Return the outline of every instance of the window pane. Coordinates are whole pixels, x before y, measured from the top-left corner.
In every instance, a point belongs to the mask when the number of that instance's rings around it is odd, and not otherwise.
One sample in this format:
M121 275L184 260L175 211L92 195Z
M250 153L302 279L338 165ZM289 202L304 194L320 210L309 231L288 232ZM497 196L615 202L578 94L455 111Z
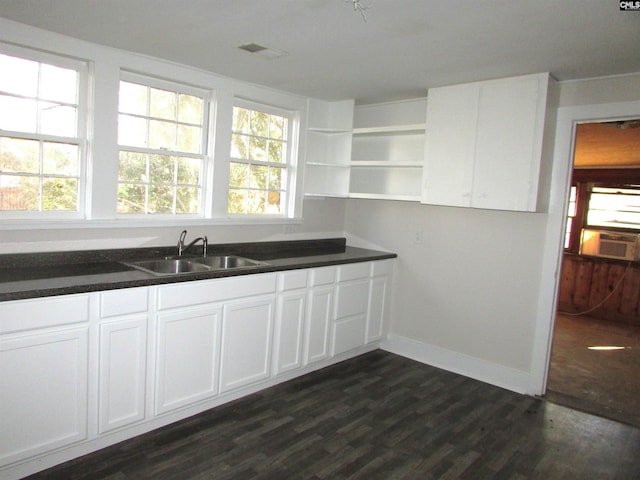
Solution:
M40 72L40 84L39 97L45 99L60 102L75 104L77 101L77 81L78 75L75 70L64 68L46 64L42 64Z
M264 166L256 165L251 165L250 170L251 173L250 178L250 187L252 188L267 189L267 183L268 167Z
M72 137L76 136L76 108L52 103L39 102L40 114L40 133L59 136Z
M624 228L640 229L640 187L635 187L630 185L626 187L594 187L590 196L587 215L587 224L593 226L598 226Z
M203 102L201 98L195 96L183 94L179 94L178 121L186 123L201 124L203 116Z
M249 144L250 144L249 155L249 160L260 161L267 161L266 149L267 141L265 138L250 137Z
M0 90L11 94L34 97L34 99L37 95L39 62L37 62L11 56L0 54L0 71L4 73L0 77Z
M149 162L149 171L150 183L160 183L173 184L174 180L174 174L175 162L173 158L169 156L157 155L150 155Z
M148 213L165 214L173 213L173 206L174 194L173 187L162 185L149 185Z
M275 115L270 115L269 132L269 136L274 139L280 139L280 140L284 139L287 120L284 117Z
M117 213L141 214L146 212L145 204L146 192L146 187L143 185L119 184L118 189Z
M0 130L6 130L32 133L36 133L37 121L37 101L0 95Z
M121 151L119 155L119 181L136 182L148 182L147 169L147 154L133 152Z
M281 214L281 196L280 192L268 192L267 201L268 199L267 212L265 213L272 214Z
M196 214L199 210L199 189L194 187L176 187L176 213L181 214Z
M155 149L163 149L174 150L176 145L176 125L175 123L151 120L149 122L149 147Z
M127 113L139 115L147 115L147 99L148 87L132 83L121 81L120 83L119 98L119 111L122 113Z
M118 124L118 143L121 145L140 147L147 147L147 132L146 119L134 117L127 115L119 115Z
M273 163L283 163L283 143L278 141L273 141L273 140L269 142L269 161Z
M261 191L256 191L252 190L248 191L247 206L248 213L253 214L262 214L266 213L266 205L265 192Z
M8 172L23 173L38 174L40 169L39 155L40 143L35 140L18 139L5 137L0 137L0 172Z
M250 118L250 134L254 135L266 137L268 136L268 122L269 116L263 112L251 111Z
M231 156L232 158L243 159L248 159L249 143L249 137L242 135L236 134L232 134Z
M178 184L187 185L200 185L200 171L202 167L202 161L197 158L178 158Z
M282 189L283 184L282 180L284 169L275 167L269 167L269 183L268 188L271 190L278 190Z
M246 190L233 189L229 189L228 202L228 213L246 213Z
M43 142L43 174L54 174L72 176L77 176L79 173L79 158L77 145L59 143Z
M42 199L43 206L42 207L44 211L72 211L76 210L78 185L77 179L67 178L44 178L42 187L43 201Z
M244 187L248 186L249 174L249 165L242 163L230 162L230 180L229 185L232 187Z
M178 138L177 147L178 151L190 153L201 153L201 128L192 126L178 125L177 140Z
M176 120L176 93L160 89L150 88L150 116L152 117L161 118L169 120Z
M29 177L9 175L0 173L0 209L11 211L39 211L39 179L35 177Z
M237 107L234 107L233 112L233 116L232 131L247 134L250 132L249 123L250 112L246 109Z

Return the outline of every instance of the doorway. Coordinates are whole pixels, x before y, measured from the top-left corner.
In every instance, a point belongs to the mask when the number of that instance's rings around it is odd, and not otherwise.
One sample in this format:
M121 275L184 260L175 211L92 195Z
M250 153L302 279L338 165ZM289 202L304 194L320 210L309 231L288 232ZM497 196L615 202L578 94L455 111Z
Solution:
M632 214L623 221L622 209L637 211L640 218L640 189L636 193L634 185L640 185L640 119L627 119L619 121L589 122L575 125L572 185L569 197L568 214L558 298L558 309L555 319L546 394L549 401L640 427L640 377L637 373L640 362L640 265L621 259L580 256L581 233L585 227L607 229L615 233L637 234L640 223ZM622 207L617 204L622 191L627 193ZM632 190L626 191L622 187L631 184Z

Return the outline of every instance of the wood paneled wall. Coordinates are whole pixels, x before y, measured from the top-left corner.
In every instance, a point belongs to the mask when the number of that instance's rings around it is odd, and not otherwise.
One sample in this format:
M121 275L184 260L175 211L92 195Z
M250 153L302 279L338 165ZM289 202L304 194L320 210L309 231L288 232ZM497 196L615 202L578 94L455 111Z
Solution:
M561 312L574 313L590 310L598 305L613 291L609 298L587 315L597 318L640 325L640 264L607 259L569 254L564 255L558 302L558 308Z

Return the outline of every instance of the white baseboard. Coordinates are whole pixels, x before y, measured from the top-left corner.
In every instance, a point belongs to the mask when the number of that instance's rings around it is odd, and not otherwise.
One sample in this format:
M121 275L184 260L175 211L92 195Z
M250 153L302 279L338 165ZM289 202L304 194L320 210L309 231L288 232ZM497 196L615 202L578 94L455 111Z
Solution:
M434 345L421 342L403 336L391 335L381 343L380 349L396 354L439 368L522 394L534 395L530 390L532 382L530 374L525 372L463 354Z

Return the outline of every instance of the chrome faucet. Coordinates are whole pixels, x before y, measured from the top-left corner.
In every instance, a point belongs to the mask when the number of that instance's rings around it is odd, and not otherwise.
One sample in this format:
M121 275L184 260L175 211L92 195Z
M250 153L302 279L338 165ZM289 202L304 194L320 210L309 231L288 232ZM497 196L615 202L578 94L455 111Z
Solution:
M202 241L203 245L203 256L207 257L208 244L208 240L206 236L198 237L192 241L192 242L185 246L184 242L187 234L187 230L183 230L180 235L177 247L178 249L178 256L182 256L185 252L187 250L197 243L197 242Z

